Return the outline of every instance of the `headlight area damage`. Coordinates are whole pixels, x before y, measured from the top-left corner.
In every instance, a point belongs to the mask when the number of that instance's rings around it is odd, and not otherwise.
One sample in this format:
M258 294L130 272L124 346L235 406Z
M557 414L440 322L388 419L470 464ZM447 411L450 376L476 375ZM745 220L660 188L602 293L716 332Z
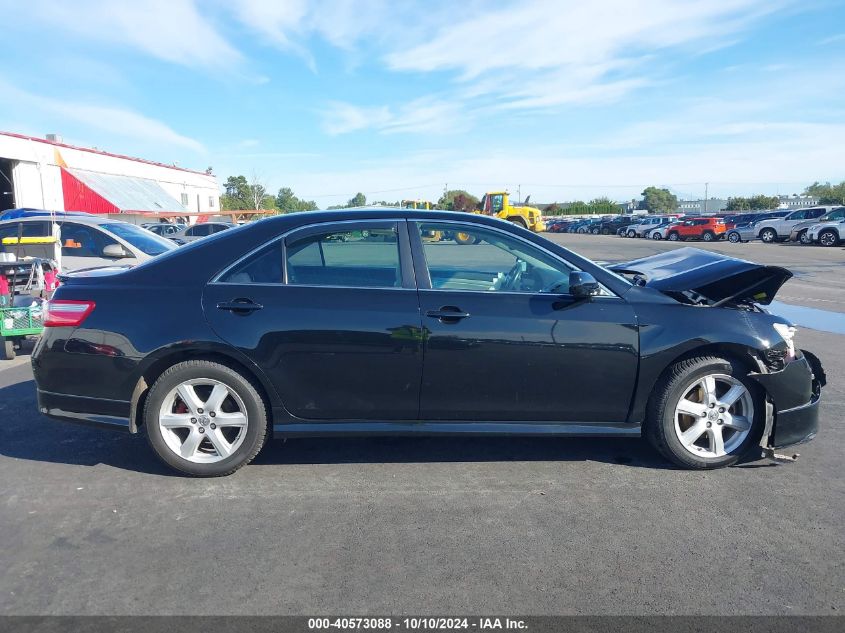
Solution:
M770 304L783 284L792 277L792 272L782 267L762 265L694 248L681 248L673 251L612 266L612 271L629 276L635 285L651 287L687 305L731 308L760 313L767 312L759 306ZM788 456L776 454L774 450L810 441L818 430L818 410L822 388L826 383L826 377L819 359L808 351L796 349L794 339L795 329L790 323L771 323L775 335L782 340L765 349L758 349L754 358L759 370L748 375L766 391L766 426L760 443L764 457L793 461L798 454Z

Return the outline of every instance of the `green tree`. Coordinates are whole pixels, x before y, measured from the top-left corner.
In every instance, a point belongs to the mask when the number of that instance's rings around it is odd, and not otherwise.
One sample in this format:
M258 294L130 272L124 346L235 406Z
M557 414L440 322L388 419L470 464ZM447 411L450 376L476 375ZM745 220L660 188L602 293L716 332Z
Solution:
M479 202L479 199L471 194L464 190L448 190L437 200L436 208L440 209L462 211L470 211L476 209Z
M317 202L312 201L308 201L301 199L296 196L291 188L283 187L279 191L275 199L276 208L283 213L288 213L304 211L312 211L318 208Z
M619 205L606 197L601 197L591 200L588 205L590 213L601 214L619 213L620 209Z
M228 177L224 185L225 192L221 197L221 206L223 210L243 210L249 208L251 195L249 184L247 180L243 175Z
M591 211L590 205L588 203L581 201L576 201L567 205L565 212L568 215L584 215L590 213Z
M641 208L647 210L652 213L664 213L673 212L678 209L678 198L667 189L650 186L645 189L642 193L643 199L641 203Z
M726 211L767 210L777 208L781 202L777 196L768 196L761 194L749 197L735 197L729 198L726 207Z
M366 197L363 193L359 192L352 198L347 202L347 207L361 207L366 205Z
M845 180L837 185L833 185L829 182L823 183L815 182L804 190L804 194L818 197L820 204L830 205L839 204L845 204Z

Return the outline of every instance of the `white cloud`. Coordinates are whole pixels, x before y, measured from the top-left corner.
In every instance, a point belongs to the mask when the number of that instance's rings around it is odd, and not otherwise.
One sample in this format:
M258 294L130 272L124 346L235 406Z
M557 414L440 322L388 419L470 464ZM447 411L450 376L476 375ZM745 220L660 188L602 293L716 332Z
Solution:
M514 2L504 8L441 25L434 37L423 43L390 52L384 57L388 67L396 71L422 72L447 71L455 72L460 83L475 84L471 89L477 96L484 93L515 108L536 108L617 99L654 81L650 76L671 63L670 51L701 52L694 48L720 46L763 15L781 8L785 3L766 0L723 0L719 2L680 2L676 0L609 0L598 2L536 0L532 2Z
M58 2L47 0L34 0L29 2L12 5L12 15L6 15L6 20L14 21L16 11L22 15L34 13L40 23L58 31L68 31L92 40L130 47L162 60L187 66L216 68L230 66L241 60L241 54L221 35L210 21L201 13L193 0L132 0L127 2L111 0L75 0L71 2Z
M0 91L6 99L12 101L19 107L37 111L48 116L56 129L62 129L64 121L75 121L90 129L108 133L119 137L136 139L149 143L186 148L199 153L205 153L205 148L199 141L180 134L164 123L131 110L118 107L68 101L67 99L46 97L27 92L0 79Z
M342 102L332 102L323 114L323 129L327 134L336 135L371 129L384 134L405 133L443 133L455 130L461 123L463 117L457 104L431 98L423 98L406 103L394 108L387 106L364 107Z

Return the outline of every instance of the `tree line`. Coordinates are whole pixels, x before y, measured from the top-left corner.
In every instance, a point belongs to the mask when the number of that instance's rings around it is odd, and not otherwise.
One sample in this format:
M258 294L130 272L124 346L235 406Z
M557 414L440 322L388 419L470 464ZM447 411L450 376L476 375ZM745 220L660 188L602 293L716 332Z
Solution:
M256 175L250 181L243 175L228 177L224 184L225 192L221 197L221 209L226 210L264 210L288 213L318 210L316 201L302 199L296 196L290 187L281 187L275 196L268 192ZM606 197L600 197L587 201L555 202L539 206L544 215L575 215L620 213L624 206ZM633 201L637 209L655 213L670 213L678 210L678 197L668 189L651 186L642 191L640 200ZM480 198L462 189L446 190L430 208L445 210L472 211L480 208ZM845 204L845 181L837 184L815 182L804 190L803 194L818 197L820 205ZM725 211L746 211L778 208L780 201L778 197L760 194L748 197L729 197ZM360 191L344 204L328 206L328 210L366 206L367 197ZM378 200L370 203L375 206L403 207L403 201Z

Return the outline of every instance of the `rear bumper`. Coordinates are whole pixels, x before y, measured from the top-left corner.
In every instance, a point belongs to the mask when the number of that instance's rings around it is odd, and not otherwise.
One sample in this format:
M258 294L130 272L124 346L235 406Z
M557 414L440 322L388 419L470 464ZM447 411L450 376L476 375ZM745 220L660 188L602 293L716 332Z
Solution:
M115 430L130 431L130 420L131 402L68 395L37 389L37 405L40 412L48 417L63 421Z
M773 404L774 416L772 430L767 444L774 448L781 448L812 440L818 430L819 406L822 388L827 381L819 359L809 352L803 352L803 356L787 364L783 370L766 374L752 374L752 376L766 391Z

